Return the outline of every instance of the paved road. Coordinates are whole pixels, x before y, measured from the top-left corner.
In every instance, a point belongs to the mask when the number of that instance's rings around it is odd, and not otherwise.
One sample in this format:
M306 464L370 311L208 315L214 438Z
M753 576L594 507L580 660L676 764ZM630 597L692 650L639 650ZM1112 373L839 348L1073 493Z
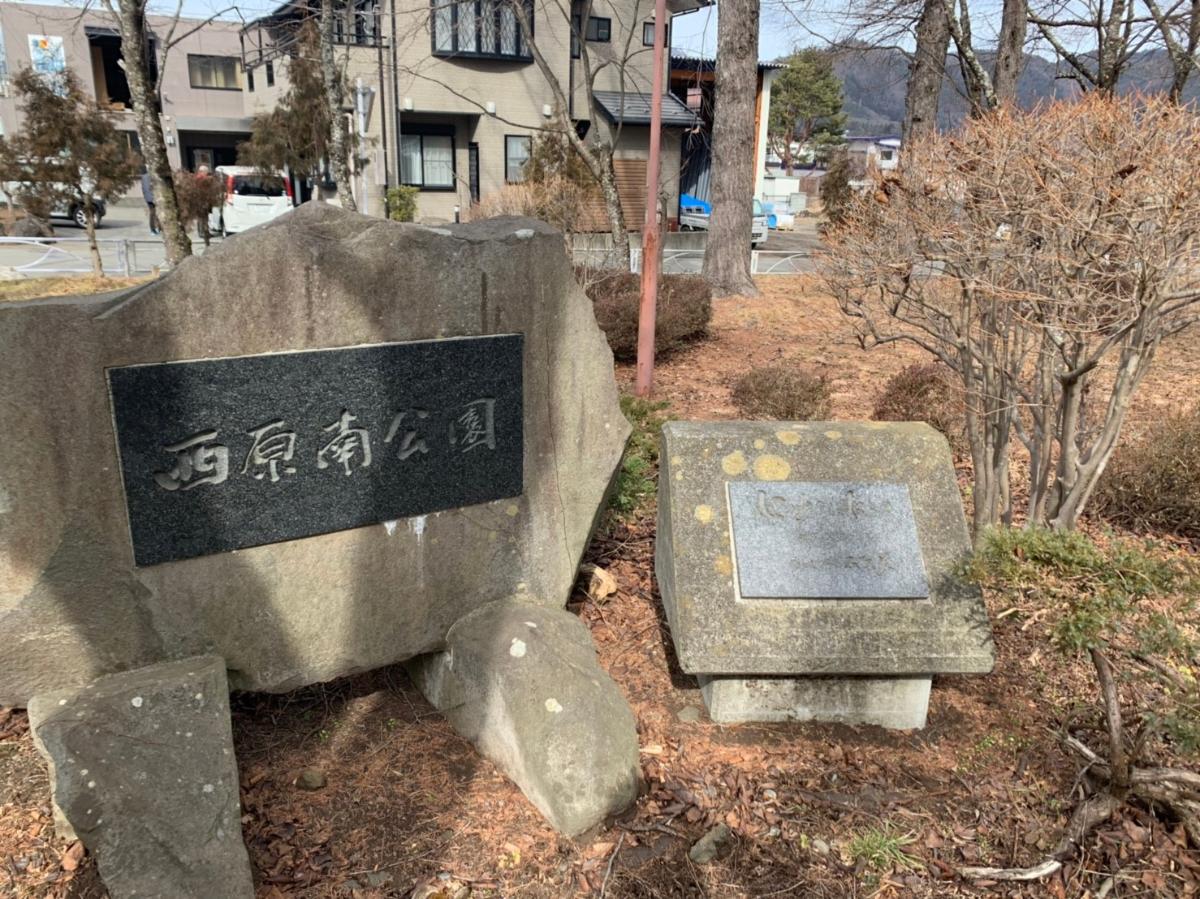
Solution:
M122 274L127 266L130 273L148 273L164 264L165 256L161 240L149 232L144 206L113 206L98 231L103 263L108 274ZM25 274L86 273L92 271L84 230L68 223L56 223L55 232L60 241L53 250L26 244L0 244L0 269L19 269ZM773 231L758 254L757 268L760 274L788 274L814 271L811 253L820 247L814 220L802 219L797 222L797 229L791 232ZM664 271L668 273L698 273L702 268L703 251L669 251L664 252ZM204 248L200 239L194 239L194 252L201 254Z

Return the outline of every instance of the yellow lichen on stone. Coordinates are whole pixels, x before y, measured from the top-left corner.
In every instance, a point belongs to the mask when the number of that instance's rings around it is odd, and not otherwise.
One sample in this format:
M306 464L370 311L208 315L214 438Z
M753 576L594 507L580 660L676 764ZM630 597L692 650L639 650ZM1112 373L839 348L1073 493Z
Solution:
M754 442L755 449L761 450L765 448L765 441L761 439L756 439Z
M717 557L714 563L714 568L719 574L727 576L732 574L733 567L731 557L724 555Z
M746 458L742 451L738 450L725 456L722 460L722 468L725 473L730 476L736 476L744 473L748 467Z
M793 431L778 431L776 434L777 439L782 443L788 446L793 446L798 444L800 440L800 435Z
M509 504L505 510L506 514L510 517L516 517L519 513L519 506L515 504Z
M713 510L711 506L705 504L697 505L694 511L695 518L700 522L704 524L711 523L713 516Z
M836 430L831 430L824 432L824 433L827 438L831 440L836 440L841 438L842 436L841 432Z
M779 481L787 479L790 473L790 464L780 456L769 454L764 454L755 459L753 467L754 475L758 480L769 481Z
M683 473L680 469L675 472L675 480L679 481L683 481Z

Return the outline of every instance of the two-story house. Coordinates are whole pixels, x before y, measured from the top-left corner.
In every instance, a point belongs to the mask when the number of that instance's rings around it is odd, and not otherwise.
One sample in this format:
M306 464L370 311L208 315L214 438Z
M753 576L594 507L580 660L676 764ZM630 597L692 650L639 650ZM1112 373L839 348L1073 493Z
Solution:
M594 0L585 23L581 4L561 4L552 0L522 0L530 39L511 0L356 0L340 10L337 31L349 81L373 97L365 131L353 186L360 208L381 213L383 187L399 183L418 187L418 220L449 221L489 194L524 178L523 167L539 131L556 127L555 105L562 102L580 134L596 127L611 143L629 227L640 228L644 210L653 66L653 0ZM245 67L257 84L250 108L267 109L285 89L290 34L314 11L311 3L289 3L247 28ZM668 211L677 209L681 134L696 125L696 116L664 89L662 181ZM583 45L592 70L597 116L590 114ZM669 0L672 14L699 5L707 0ZM269 73L273 94L260 89ZM534 56L539 54L551 74L549 78Z
M237 144L249 137L250 123L243 98L245 79L241 61L240 23L218 21L206 23L181 19L169 52L163 50L173 21L167 17L148 16L155 73L160 82L163 130L172 167L193 169L201 164L215 165L235 163ZM17 99L13 95L9 78L25 66L51 73L70 68L102 107L112 111L116 126L127 133L134 149L139 145L127 82L121 65L120 40L113 18L101 9L5 2L0 5L0 127L5 135L17 132L21 125Z

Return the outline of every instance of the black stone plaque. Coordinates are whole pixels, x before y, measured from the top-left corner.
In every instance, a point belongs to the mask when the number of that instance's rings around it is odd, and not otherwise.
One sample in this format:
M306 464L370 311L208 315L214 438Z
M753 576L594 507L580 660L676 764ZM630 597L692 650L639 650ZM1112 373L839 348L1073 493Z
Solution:
M107 371L136 565L147 565L304 537L520 495L523 488L522 335L504 335L411 342L111 368Z
M728 487L732 532L740 595L746 599L928 598L929 589L908 489L904 484L869 482L729 482Z

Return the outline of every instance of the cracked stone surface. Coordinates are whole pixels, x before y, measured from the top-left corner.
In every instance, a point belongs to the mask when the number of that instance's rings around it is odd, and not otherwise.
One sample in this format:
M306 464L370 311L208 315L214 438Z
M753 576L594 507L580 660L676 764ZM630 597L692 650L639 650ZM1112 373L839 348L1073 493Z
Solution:
M113 899L128 897L208 897L212 899L247 899L254 896L249 861L241 833L238 777L233 748L224 660L214 656L202 656L102 677L83 688L38 695L29 704L31 726L38 749L49 762L56 811L95 857L103 881Z

